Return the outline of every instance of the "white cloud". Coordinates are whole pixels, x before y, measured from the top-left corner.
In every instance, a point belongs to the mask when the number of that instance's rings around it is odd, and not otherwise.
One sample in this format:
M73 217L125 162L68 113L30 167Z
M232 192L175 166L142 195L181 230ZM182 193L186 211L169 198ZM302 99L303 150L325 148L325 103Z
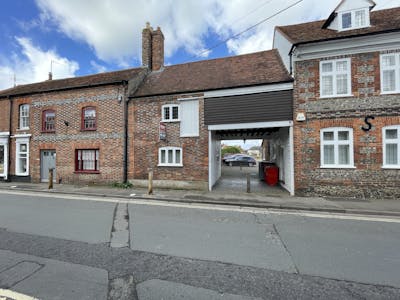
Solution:
M21 48L21 54L14 53L10 59L0 62L0 89L11 88L14 84L14 75L15 73L16 84L23 84L48 80L48 74L52 64L53 79L56 79L74 76L79 67L78 63L67 59L58 55L55 50L49 50L45 51L33 45L30 39L23 37L16 37L17 42Z
M93 60L89 62L91 63L90 64L95 73L100 73L107 72L107 67L104 66L100 64Z
M93 48L98 58L107 62L117 62L121 66L132 65L132 59L139 65L141 49L141 31L148 20L152 25L161 27L165 37L165 54L168 59L180 48L191 54L201 53L203 57L207 55L205 39L212 33L223 40L232 35L238 33L272 15L282 9L296 2L296 0L232 0L228 1L220 0L120 0L71 0L67 1L51 0L36 0L42 13L40 18L41 22L50 22L70 38L86 43ZM303 2L254 28L254 29L227 43L227 47L232 54L240 54L268 49L272 47L273 29L275 25L285 25L327 18L340 0L304 0ZM396 5L392 1L378 0L377 9L385 8Z

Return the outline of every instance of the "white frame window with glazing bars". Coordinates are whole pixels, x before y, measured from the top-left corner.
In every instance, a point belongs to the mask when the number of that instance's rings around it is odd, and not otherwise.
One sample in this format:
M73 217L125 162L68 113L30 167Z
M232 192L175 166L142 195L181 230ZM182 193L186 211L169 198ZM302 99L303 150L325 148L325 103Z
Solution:
M400 169L400 125L395 125L393 126L387 126L383 128L382 136L383 142L383 168L389 168Z
M344 59L320 61L320 98L333 97L344 97L352 95L351 86L351 60L349 57Z
M158 166L164 166L181 167L183 166L182 161L182 148L178 147L161 147L163 148L159 148L159 162Z
M321 155L321 168L354 168L353 140L353 129L349 128L339 127L332 128L325 128L320 131Z

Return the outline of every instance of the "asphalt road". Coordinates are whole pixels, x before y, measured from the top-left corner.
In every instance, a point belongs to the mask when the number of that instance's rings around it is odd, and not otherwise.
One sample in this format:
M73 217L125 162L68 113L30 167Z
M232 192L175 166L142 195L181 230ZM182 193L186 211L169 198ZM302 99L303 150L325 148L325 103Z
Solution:
M71 196L9 192L0 191L0 290L10 290L41 299L255 299L400 299L400 219L306 213L185 205L158 205L155 201L125 203L115 199L94 198Z

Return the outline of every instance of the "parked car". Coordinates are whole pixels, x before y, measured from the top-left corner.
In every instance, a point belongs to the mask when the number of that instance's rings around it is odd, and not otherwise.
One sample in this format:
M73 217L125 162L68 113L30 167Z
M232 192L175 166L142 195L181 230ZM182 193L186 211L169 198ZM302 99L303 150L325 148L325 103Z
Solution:
M256 160L252 157L243 155L239 155L241 156L236 156L232 158L228 159L226 159L224 163L227 165L232 166L247 166L251 167L252 166L256 166L257 164Z
M225 160L234 159L235 157L242 156L246 156L248 155L237 153L236 154L232 154L226 155L222 158L222 162L224 163L227 161Z

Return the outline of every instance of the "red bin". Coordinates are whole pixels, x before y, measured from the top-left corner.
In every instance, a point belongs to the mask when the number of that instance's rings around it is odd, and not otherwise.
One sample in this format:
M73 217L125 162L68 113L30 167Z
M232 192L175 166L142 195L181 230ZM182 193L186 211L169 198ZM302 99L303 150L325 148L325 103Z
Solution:
M271 186L274 186L278 184L279 178L279 168L275 165L266 165L264 171L264 179L267 184Z

